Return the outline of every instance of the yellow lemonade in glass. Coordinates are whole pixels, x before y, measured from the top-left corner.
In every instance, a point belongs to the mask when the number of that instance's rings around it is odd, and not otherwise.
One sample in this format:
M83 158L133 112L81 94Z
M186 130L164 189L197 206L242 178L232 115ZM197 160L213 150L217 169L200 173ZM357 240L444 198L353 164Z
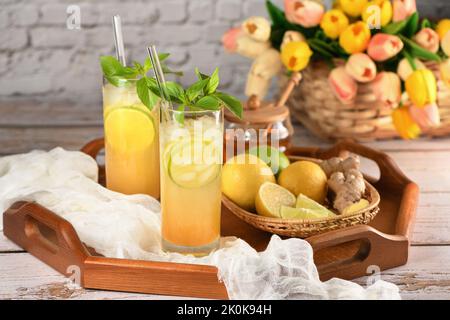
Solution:
M147 194L156 198L160 198L159 141L159 106L155 105L151 110L142 103L136 93L136 80L124 80L118 87L106 82L103 87L103 108L105 143L105 156L106 180L108 189L127 194Z
M221 172L223 141L223 111L180 111L168 110L163 112L161 119L161 134L160 138L161 158L161 195L162 217L162 244L164 250L197 255L206 254L218 247L220 236L221 192Z

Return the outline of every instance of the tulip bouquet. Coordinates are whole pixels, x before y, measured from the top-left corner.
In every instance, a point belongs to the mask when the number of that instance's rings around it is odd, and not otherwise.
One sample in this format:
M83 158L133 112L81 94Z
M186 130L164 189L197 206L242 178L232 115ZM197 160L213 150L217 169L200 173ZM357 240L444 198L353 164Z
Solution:
M272 77L279 75L283 68L290 72L299 72L308 66L310 59L325 61L330 67L328 78L329 87L341 104L350 106L355 102L359 86L369 86L376 100L391 111L393 125L401 137L408 139L417 137L421 132L439 124L440 120L437 102L437 92L438 88L436 76L426 65L430 63L439 64L440 80L450 88L450 19L445 19L435 24L426 19L419 19L415 0L335 0L332 8L327 11L320 0L284 0L284 11L276 6L270 1L266 1L267 8L271 21L261 17L251 17L244 21L241 26L229 30L222 38L226 50L254 59L247 81L245 92L247 96L256 95L262 99L266 94Z

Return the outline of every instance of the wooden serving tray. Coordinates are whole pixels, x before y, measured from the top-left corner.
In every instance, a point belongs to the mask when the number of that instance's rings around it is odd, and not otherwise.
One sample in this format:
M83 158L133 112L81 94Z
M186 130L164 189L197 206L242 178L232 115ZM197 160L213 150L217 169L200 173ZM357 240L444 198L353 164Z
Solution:
M54 213L36 203L18 202L4 212L4 235L15 243L36 257L66 276L72 275L74 265L79 267L81 284L84 288L209 298L228 298L224 284L218 281L216 267L212 266L133 260L99 257L82 243L72 225ZM359 225L317 235L306 239L313 247L315 261L322 281L335 277L350 279L366 275L369 266L376 265L382 270L406 264L408 256L409 240L415 216L419 191L418 186L406 178L388 155L359 144L343 141L327 150L293 147L288 150L288 154L323 159L351 152L373 160L378 164L380 171L380 180L376 180L366 177L378 190L381 196L380 211L370 225ZM232 235L242 238L257 250L264 250L272 235L254 228L238 219L223 206L222 211L222 236ZM82 150L95 158L103 147L103 139L97 139L86 145ZM100 166L100 179L104 179L104 168Z

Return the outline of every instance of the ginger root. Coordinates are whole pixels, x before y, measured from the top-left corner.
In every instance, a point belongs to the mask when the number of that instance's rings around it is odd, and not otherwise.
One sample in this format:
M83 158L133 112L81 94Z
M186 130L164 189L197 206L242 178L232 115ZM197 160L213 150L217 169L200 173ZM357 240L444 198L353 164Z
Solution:
M333 202L333 206L339 213L343 213L346 208L359 201L360 201L365 191L365 182L362 173L359 171L360 163L359 157L355 156L350 156L349 158L343 159L337 157L326 160L321 163L321 167L329 178L328 183L329 188L335 193L335 198Z

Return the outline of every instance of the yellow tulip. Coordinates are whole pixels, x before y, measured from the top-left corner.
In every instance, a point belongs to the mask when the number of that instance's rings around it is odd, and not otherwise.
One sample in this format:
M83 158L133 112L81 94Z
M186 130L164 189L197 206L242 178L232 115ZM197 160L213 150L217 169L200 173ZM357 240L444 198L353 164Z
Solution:
M393 124L395 128L399 134L403 139L412 139L416 138L420 135L421 131L419 126L415 123L411 116L409 112L408 107L404 106L401 106L392 111L391 117L392 117Z
M437 96L437 87L436 80L434 75L431 70L425 69L419 69L421 70L416 70L406 79L405 84L406 90L411 101L418 107L422 107L428 104L436 102Z
M443 19L441 20L440 20L436 27L436 32L438 33L439 37L439 38L441 41L449 30L450 32L450 19Z
M321 28L328 37L334 39L338 38L345 28L349 25L349 21L346 15L340 10L336 9L332 9L325 13L320 24Z
M340 7L341 7L344 12L348 15L352 17L359 17L367 4L368 0L339 0Z
M304 69L308 65L310 57L313 53L310 48L306 41L295 41L287 43L282 49L281 52L281 59L283 63L288 70L296 72Z
M373 1L369 1L365 7L362 13L362 20L367 23L373 26L376 26L378 22L376 19L373 19L374 11L370 8L376 5L380 10L380 22L381 26L385 26L392 20L393 14L393 10L391 2L387 0L375 0Z
M365 51L369 43L371 35L370 30L366 23L359 21L348 26L341 34L339 39L339 43L342 48L349 54L363 52Z

